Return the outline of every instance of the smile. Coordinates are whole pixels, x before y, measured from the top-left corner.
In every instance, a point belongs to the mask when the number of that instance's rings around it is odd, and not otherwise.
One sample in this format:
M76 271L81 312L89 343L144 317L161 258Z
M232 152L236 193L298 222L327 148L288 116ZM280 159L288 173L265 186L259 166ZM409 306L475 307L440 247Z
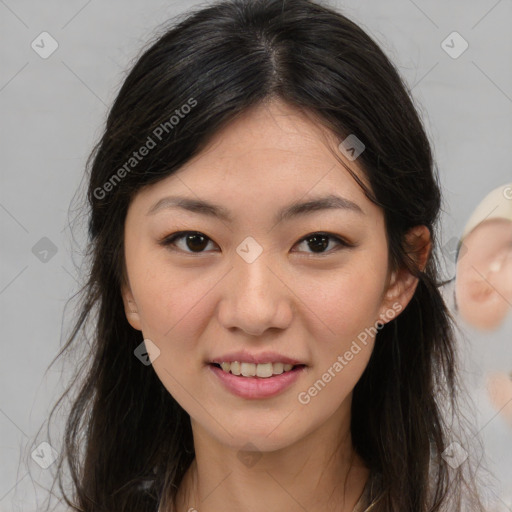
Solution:
M275 375L279 375L285 372L291 371L296 366L304 366L302 365L294 365L286 363L277 362L273 363L271 362L255 364L256 363L232 361L234 362L231 362L214 363L215 366L220 367L223 371L237 376L250 377L269 378Z

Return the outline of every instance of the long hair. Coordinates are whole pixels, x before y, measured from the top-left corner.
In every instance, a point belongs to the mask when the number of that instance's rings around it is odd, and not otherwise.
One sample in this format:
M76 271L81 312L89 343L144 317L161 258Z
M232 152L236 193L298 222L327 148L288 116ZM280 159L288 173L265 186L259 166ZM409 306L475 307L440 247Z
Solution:
M351 430L354 447L370 469L371 512L426 512L463 510L480 510L467 462L459 465L445 463L445 449L453 450L452 428L457 416L457 379L453 322L439 292L440 270L436 252L438 219L442 204L439 182L428 138L409 92L394 66L375 42L359 26L331 8L306 0L225 0L197 10L176 21L145 48L124 81L108 115L103 133L87 161L88 211L87 281L81 291L79 312L72 331L57 358L79 346L86 347L76 391L66 422L58 469L60 489L72 510L103 512L156 511L159 501L172 509L180 483L195 455L189 416L165 389L151 366L142 365L133 352L142 342L141 333L128 325L121 295L121 285L125 277L123 229L129 202L140 189L173 174L206 146L213 135L243 112L275 97L310 115L343 141L351 133L366 144L358 159L370 186L358 180L368 197L383 209L389 247L389 264L394 268L406 266L419 280L413 298L403 312L380 329L370 361L353 392ZM403 239L407 229L422 224L430 229L434 249L423 272L417 268ZM151 139L154 145L144 158L131 160L134 152ZM66 492L62 480L65 467L69 468L71 492ZM70 385L50 413L71 390Z

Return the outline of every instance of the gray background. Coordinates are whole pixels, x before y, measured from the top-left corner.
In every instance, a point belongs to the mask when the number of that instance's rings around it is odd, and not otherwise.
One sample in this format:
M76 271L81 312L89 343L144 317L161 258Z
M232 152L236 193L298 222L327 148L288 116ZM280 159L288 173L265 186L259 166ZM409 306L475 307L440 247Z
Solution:
M35 510L45 495L38 486L47 482L49 471L39 468L29 456L37 445L33 439L66 381L57 367L44 374L61 345L64 303L77 289L79 254L74 256L67 210L82 177L86 157L100 135L106 113L130 65L161 22L200 2L189 1L77 0L0 0L0 58L1 160L0 223L1 235L0 302L2 338L0 401L0 511ZM372 35L400 69L415 98L433 145L445 195L442 236L443 243L459 236L470 213L488 191L512 179L511 159L512 121L512 0L452 1L400 0L331 0L327 3L342 10ZM512 480L503 454L512 453L512 434L482 405L482 431L488 439L501 440L491 449L501 453L501 478ZM60 46L51 56L43 60L30 45L44 31L50 33ZM470 44L467 50L457 58L450 57L440 44L455 30ZM473 336L474 346L491 361L504 360L480 338ZM502 340L512 338L511 322L500 334ZM453 275L453 262L447 258L447 276Z

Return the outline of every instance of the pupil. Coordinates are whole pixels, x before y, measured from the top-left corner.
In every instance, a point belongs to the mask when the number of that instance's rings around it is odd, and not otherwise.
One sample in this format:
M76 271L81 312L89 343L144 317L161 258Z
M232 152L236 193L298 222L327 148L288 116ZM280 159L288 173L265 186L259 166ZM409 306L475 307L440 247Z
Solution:
M321 250L317 251L316 249L325 249L328 245L328 239L329 238L324 235L317 235L309 238L310 244L310 248L315 252L322 252ZM313 241L312 245L311 241Z
M199 251L203 250L206 246L207 244L206 237L203 236L199 234L189 234L186 239L187 245L188 248L192 250L198 249ZM198 239L200 239L199 243L194 244L194 240L196 243Z

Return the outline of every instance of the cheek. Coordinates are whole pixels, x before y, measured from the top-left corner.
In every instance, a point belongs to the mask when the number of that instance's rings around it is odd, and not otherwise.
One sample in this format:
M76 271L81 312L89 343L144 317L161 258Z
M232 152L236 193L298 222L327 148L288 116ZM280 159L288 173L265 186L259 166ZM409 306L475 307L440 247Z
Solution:
M357 264L348 265L342 270L327 274L316 281L314 289L306 290L306 283L298 295L305 298L303 312L311 320L307 323L310 337L314 340L313 356L314 364L305 388L301 390L304 404L310 399L311 404L316 403L308 410L321 411L332 411L350 394L368 364L374 345L374 338L378 331L377 322L380 318L385 277L385 267L380 269L360 259Z
M204 391L198 378L202 369L200 345L203 333L214 314L209 293L218 279L206 276L201 279L193 278L192 273L170 270L164 266L160 267L155 265L147 270L138 283L138 288L132 285L137 296L143 336L154 342L160 350L159 356L152 361L153 368L161 382L178 403L193 416L199 416L204 413L197 401L190 397L200 397Z
M193 334L201 330L207 320L208 294L211 288L215 285L215 281L207 277L198 280L180 272L166 273L161 271L156 274L152 271L142 283L138 294L142 327L144 334L149 337L153 336L163 343L177 345L182 349L194 344Z
M373 326L378 318L381 310L385 278L385 268L377 270L365 265L364 261L354 262L345 268L319 275L314 282L305 279L303 287L299 294L310 311L314 312L324 326L326 335L333 336L345 341L371 325Z
M136 300L143 333L145 337L163 342L167 339L174 339L174 344L187 335L178 337L174 335L188 326L195 325L197 330L204 315L205 298L218 280L215 276L202 273L196 268L178 268L170 262L165 250L151 247L148 241L139 243L130 239L127 243L126 261L131 289Z

